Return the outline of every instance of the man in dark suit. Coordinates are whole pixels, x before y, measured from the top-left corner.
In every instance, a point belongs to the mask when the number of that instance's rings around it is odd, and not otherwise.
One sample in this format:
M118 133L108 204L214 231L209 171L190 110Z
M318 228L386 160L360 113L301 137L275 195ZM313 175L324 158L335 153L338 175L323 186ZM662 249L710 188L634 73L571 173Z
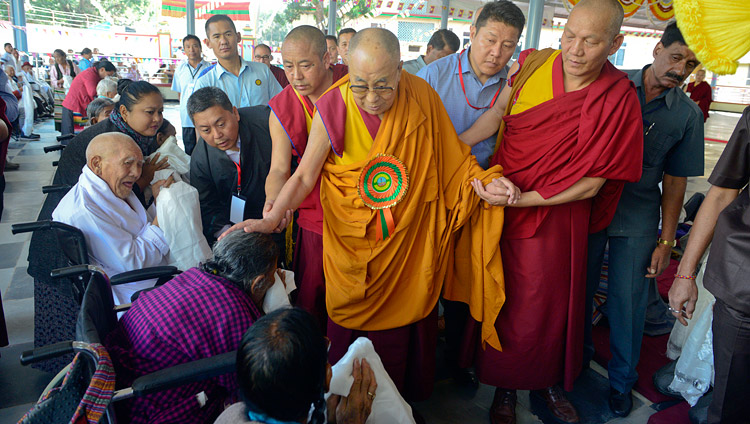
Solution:
M265 181L270 168L272 144L268 126L270 110L268 106L256 106L238 109L232 105L228 97L221 89L214 87L205 87L194 92L188 101L187 110L195 126L199 139L191 159L190 182L199 191L203 231L210 244L238 219L262 218L262 211L265 200ZM239 216L232 216L233 209Z

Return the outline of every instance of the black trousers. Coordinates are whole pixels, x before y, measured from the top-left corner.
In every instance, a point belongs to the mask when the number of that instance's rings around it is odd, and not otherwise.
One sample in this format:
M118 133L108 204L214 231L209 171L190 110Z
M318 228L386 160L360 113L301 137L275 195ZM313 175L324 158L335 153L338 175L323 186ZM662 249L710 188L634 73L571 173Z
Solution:
M70 134L74 134L74 120L73 111L67 108L63 107L62 108L61 128L60 130L62 135Z
M182 127L182 134L185 151L190 156L196 145L196 133L195 128L191 127Z
M708 422L712 424L724 423L743 424L750 423L750 315L741 312L728 307L722 300L717 299L713 309L713 321L712 325L715 375L714 391L713 398L708 410Z

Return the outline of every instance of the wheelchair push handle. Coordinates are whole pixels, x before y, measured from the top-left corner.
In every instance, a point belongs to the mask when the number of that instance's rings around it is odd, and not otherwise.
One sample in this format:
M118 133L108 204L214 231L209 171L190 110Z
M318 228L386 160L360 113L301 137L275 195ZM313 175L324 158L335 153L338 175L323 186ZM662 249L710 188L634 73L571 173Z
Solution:
M14 235L22 233L31 232L39 230L51 228L51 220L43 220L41 221L32 222L13 224L11 227L11 231Z
M52 145L50 146L45 146L43 149L45 153L49 153L51 152L63 150L66 147L63 145Z

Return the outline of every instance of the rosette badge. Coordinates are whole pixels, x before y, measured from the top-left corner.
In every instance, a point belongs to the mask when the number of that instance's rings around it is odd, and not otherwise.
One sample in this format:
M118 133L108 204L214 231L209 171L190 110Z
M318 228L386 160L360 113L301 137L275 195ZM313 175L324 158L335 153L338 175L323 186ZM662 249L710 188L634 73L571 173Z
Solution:
M363 168L359 178L358 193L360 198L366 206L379 211L378 240L385 240L395 229L395 223L393 215L390 209L401 201L407 193L409 182L408 172L404 164L397 158L391 155L379 154Z

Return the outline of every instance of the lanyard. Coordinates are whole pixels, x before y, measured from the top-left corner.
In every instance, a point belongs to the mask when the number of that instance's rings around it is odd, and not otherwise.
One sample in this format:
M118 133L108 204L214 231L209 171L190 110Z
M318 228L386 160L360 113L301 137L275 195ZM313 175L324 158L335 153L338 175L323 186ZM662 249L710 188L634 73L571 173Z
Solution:
M199 63L199 64L195 70L195 72L193 72L190 66L189 61L187 65L188 67L188 69L191 75L191 79L194 80L196 75L197 75L203 64L203 62Z
M235 165L237 169L237 194L240 194L241 188L241 167L239 163L232 161Z
M458 65L460 81L461 85L467 104L472 108L476 110L488 109L494 106L494 104L503 87L501 83L489 106L485 107L477 107L471 104L466 94L462 69L461 59L459 56L458 61Z

